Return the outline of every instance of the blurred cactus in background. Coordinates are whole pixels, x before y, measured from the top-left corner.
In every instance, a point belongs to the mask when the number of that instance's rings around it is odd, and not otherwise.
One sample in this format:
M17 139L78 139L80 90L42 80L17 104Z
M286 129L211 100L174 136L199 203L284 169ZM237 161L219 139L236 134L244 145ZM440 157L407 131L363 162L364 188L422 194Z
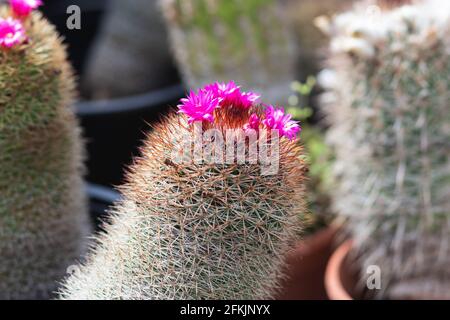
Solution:
M92 50L82 78L82 90L84 95L96 99L113 98L142 93L168 85L172 84L177 81L177 74L170 54L168 38L161 11L156 0L112 0L100 33Z
M327 47L327 38L314 25L314 19L319 16L326 15L331 15L341 11L350 7L354 0L287 0L287 17L292 23L295 40L298 44L298 55L297 59L299 63L298 68L303 74L316 74L320 67L321 60L325 58L325 50L321 50Z
M264 111L255 101L257 95L242 92L232 83L225 85L213 84L189 95L179 107L182 115L170 117L156 127L147 140L142 150L143 155L130 170L127 184L121 188L125 199L116 205L111 223L105 226L106 233L97 238L98 247L93 250L87 263L64 284L62 299L254 299L271 298L276 292L286 252L294 245L306 220L304 205L305 192L304 188L306 167L302 155L302 150L295 137L300 127L279 109L268 108ZM209 138L199 142L194 136L206 134L215 128L214 142L226 135L225 143L233 149L240 143L224 133L230 129L238 135L249 132L244 162L232 161L216 162L207 157L192 160L192 146L200 142L200 155L205 154L212 143ZM249 161L251 141L268 150L275 160L275 150L279 147L279 170L269 175L261 174L262 163ZM281 138L277 141L273 131L263 139L265 128L277 130ZM224 156L223 148L215 148L210 152ZM186 161L174 161L179 156Z
M71 68L66 59L65 49L54 28L38 13L20 15L20 21L13 18L9 7L3 5L0 9L0 287L0 299L48 299L56 289L56 284L66 275L66 268L80 257L84 248L82 242L88 231L89 225L81 175L83 155L79 128L70 108L74 94L74 82Z
M322 19L320 25L332 36L329 64L333 71L327 71L326 81L331 89L323 98L333 126L328 136L337 155L335 170L337 185L334 196L334 204L337 212L349 218L351 232L354 238L362 275L368 266L375 265L380 267L382 275L381 297L395 298L450 298L450 108L450 1L423 0L404 5L396 1L366 2L359 3L353 10L337 16L329 23Z
M196 88L216 80L227 82L233 79L245 86L265 93L266 100L271 103L286 104L286 99L289 95L289 84L298 77L295 73L295 47L285 19L282 4L277 0L160 0L164 11L172 42L172 47L179 65L180 70L187 85L191 88Z

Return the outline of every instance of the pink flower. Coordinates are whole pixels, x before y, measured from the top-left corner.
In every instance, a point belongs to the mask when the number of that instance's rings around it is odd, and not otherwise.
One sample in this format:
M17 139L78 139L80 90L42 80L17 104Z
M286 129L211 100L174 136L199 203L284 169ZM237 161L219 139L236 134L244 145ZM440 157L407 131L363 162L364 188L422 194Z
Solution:
M247 132L251 130L253 130L258 131L259 129L260 124L260 120L257 114L252 114L249 119L249 122L245 125L244 126L244 131Z
M28 16L31 12L33 10L37 8L43 4L41 0L10 0L10 4L13 11L18 17L24 17Z
M212 92L221 102L221 106L226 107L231 107L231 106L239 108L247 109L251 108L256 101L261 97L255 93L249 92L241 92L240 87L236 85L233 81L226 83L218 83L218 82L205 86L204 90Z
M241 96L240 103L243 108L247 109L251 108L254 104L256 102L257 102L260 97L260 96L255 93L251 92L243 92Z
M25 35L25 31L21 22L12 18L2 19L0 17L0 47L6 48L10 48L25 41L26 37Z
M179 109L179 113L183 113L187 115L189 124L198 121L206 121L213 122L214 118L213 114L215 109L220 107L219 106L220 101L211 91L201 90L197 93L192 90L187 98L181 99L181 104L177 106Z
M266 112L266 119L261 122L269 129L278 130L280 135L280 136L284 136L290 140L294 140L296 136L301 130L298 122L291 120L292 116L288 114L286 115L282 108L276 109L272 106L268 106Z
M236 94L240 89L233 81L228 82L230 83L218 83L218 82L204 86L204 90L212 92L216 97L221 98L222 98L222 100L228 99L235 96Z

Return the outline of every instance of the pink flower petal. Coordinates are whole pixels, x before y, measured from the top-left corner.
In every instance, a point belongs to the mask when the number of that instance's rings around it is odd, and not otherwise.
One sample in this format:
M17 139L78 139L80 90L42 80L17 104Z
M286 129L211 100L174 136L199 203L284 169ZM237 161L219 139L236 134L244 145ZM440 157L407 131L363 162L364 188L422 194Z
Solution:
M179 113L183 113L187 115L189 124L199 121L203 121L214 122L214 110L219 107L220 100L213 95L213 93L205 90L201 90L198 92L191 91L187 98L181 99L181 104L177 106L179 109Z
M227 83L218 83L218 82L205 86L204 89L205 90L213 93L215 97L221 100L221 107L233 107L247 109L251 108L256 102L260 97L260 96L252 92L241 92L240 87L236 85L234 81L231 81Z
M26 40L25 30L21 22L12 18L2 19L0 17L0 47L6 48L10 48L21 43Z
M289 114L286 114L283 108L276 109L272 106L268 106L266 110L266 118L262 122L268 129L277 130L279 131L280 136L284 136L290 140L294 140L297 135L301 130L299 123L290 119L293 117Z
M13 11L18 17L25 17L29 15L33 10L37 8L43 4L41 0L10 0L10 4Z
M249 119L249 122L245 125L244 126L244 131L249 132L247 131L253 130L258 131L259 129L260 123L261 123L259 118L257 114L252 114Z

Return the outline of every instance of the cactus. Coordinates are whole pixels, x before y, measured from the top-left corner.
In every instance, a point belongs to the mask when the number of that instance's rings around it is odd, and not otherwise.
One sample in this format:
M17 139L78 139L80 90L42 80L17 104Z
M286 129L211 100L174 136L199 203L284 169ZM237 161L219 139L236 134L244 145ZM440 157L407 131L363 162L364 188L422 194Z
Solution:
M301 148L293 138L299 127L288 116L281 117L282 111L268 107L264 123L287 137L279 139L279 171L261 175L261 162L215 162L206 157L201 161L189 161L192 154L192 137L206 129L216 129L219 133L242 128L247 121L246 130L258 130L261 126L255 113L264 118L262 108L253 103L255 96L243 94L239 99L248 101L239 107L230 99L217 100L208 89L201 89L198 94L192 92L179 109L186 114L172 116L156 126L146 141L140 157L130 171L127 182L121 189L125 199L114 207L112 220L105 227L106 232L97 238L97 247L93 249L86 263L64 283L60 296L64 299L246 299L270 298L275 294L280 277L285 253L296 240L306 216L304 210L304 182L305 166L301 156ZM258 139L260 147L266 142L261 133ZM200 148L205 151L209 144L206 138ZM270 140L270 150L274 150L274 140ZM203 124L194 121L204 119ZM250 155L247 148L246 160ZM227 141L237 141L227 137ZM220 101L221 107L216 109Z
M349 229L355 241L354 255L364 277L368 266L375 265L381 267L382 287L377 296L385 298L450 298L450 151L450 115L449 111L450 91L450 38L450 5L448 1L424 0L402 5L384 0L381 7L367 6L365 2L355 6L354 10L338 16L326 28L332 35L330 66L335 71L335 78L329 82L333 88L326 96L325 102L332 126L328 137L338 157L334 169L337 185L334 196L334 204L336 211L349 219Z
M69 107L74 95L74 82L71 68L67 62L65 50L54 28L37 12L22 21L12 19L9 7L3 5L0 9L0 19L3 28L5 21L15 24L17 33L5 35L1 32L0 49L0 239L0 299L48 299L56 289L56 285L65 275L67 267L81 255L83 248L82 239L88 231L88 219L81 174L84 170L82 164L83 156L79 127ZM4 39L15 39L15 43L4 43Z
M166 30L160 10L156 0L113 0L94 46L89 56L88 62L84 69L84 75L82 79L82 93L95 99L113 98L142 93L173 83L176 79L176 71L170 53Z
M286 104L285 98L289 95L289 85L296 77L295 70L295 49L278 0L215 0L211 1L203 0L161 0L170 34L173 50L181 72L187 85L191 88L197 88L216 80L227 82L233 79L249 88L265 93L265 97L268 102L276 104Z

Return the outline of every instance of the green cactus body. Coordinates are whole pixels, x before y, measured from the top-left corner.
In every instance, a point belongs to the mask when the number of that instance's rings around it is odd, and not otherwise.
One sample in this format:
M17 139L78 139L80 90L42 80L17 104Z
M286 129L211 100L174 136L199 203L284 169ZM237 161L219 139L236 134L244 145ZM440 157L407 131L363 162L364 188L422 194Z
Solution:
M106 16L97 39L89 57L82 80L82 92L86 95L98 99L112 98L139 94L171 84L176 80L176 71L171 57L169 43L162 15L156 0L113 0Z
M80 132L69 106L72 101L74 83L71 69L66 60L65 50L53 27L37 13L25 22L29 42L14 48L0 51L0 259L0 299L25 299L48 298L66 272L66 268L78 258L82 251L82 239L88 230L87 216L81 176L83 171ZM9 17L9 10L3 6L0 10L0 17Z
M336 152L335 176L339 183L334 196L334 204L337 212L349 218L351 232L355 240L362 273L371 265L380 266L382 275L382 289L379 293L382 297L399 298L450 298L450 143L450 115L449 111L450 93L450 7L448 2L431 0L375 12L369 17L367 5L356 6L354 10L336 17L328 29L331 33L333 53L329 63L335 72L332 89L326 96L326 103L332 125L328 138Z
M170 117L154 129L142 149L143 155L130 170L129 182L121 188L125 199L116 206L110 223L105 226L106 232L97 238L98 245L92 252L86 264L64 284L61 297L67 299L245 299L270 298L275 294L278 282L282 274L284 255L295 242L304 223L304 177L306 169L301 156L301 148L296 142L285 139L280 139L280 167L278 173L271 175L261 175L261 166L257 164L220 164L171 161L172 151L187 150L185 137L191 137L195 129L188 125L184 115ZM241 128L248 119L248 113L236 110L229 113L216 110L216 117L222 119L220 124L213 124L215 129Z
M295 49L278 0L215 0L211 1L201 0L161 0L172 42L172 46L182 74L187 85L193 89L214 81L226 82L233 80L257 91L264 92L269 103L287 104L286 98L289 94L289 84L296 78L295 69Z

